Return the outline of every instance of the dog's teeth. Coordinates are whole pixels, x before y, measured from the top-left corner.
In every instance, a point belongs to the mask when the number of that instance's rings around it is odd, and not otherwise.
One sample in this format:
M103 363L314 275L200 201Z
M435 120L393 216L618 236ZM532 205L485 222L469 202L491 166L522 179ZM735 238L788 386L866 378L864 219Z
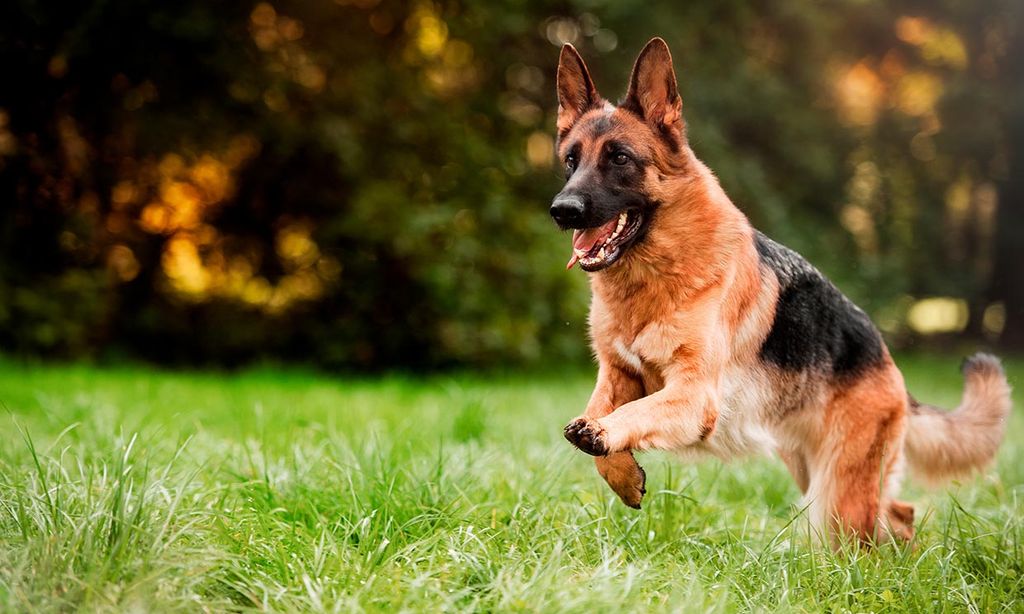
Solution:
M612 234L610 238L611 239L617 238L623 229L626 223L628 215L625 211L624 213L620 214L618 221L617 226L615 230Z
M587 251L582 249L576 248L578 249L574 249L574 253L579 257L582 259L585 254L586 256Z
M606 248L602 246L602 247L598 253L598 258L600 259L604 259L606 255L605 249Z

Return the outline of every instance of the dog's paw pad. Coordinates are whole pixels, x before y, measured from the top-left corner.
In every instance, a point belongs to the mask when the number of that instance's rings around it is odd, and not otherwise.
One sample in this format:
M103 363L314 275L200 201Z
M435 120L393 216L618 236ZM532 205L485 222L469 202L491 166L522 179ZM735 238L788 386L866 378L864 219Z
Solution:
M608 453L608 449L603 439L604 431L599 425L584 418L578 418L567 425L564 430L564 435L567 440L582 451L594 456L603 456Z

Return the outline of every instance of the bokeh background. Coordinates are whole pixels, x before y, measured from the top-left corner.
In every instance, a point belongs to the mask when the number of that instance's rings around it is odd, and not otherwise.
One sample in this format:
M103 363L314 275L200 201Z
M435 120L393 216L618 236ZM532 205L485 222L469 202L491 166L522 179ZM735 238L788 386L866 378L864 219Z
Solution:
M431 1L351 0L38 2L13 0L0 11L0 351L10 356L232 366L272 360L351 370L487 367L585 360L586 277L563 269L570 243L548 220L547 207L561 180L553 158L554 78L559 45L570 41L582 51L603 94L618 98L637 52L651 36L662 35L673 48L693 149L713 168L733 199L764 232L804 253L871 313L896 348L978 345L1024 350L1024 4L1018 0L883 2L874 0L786 1Z

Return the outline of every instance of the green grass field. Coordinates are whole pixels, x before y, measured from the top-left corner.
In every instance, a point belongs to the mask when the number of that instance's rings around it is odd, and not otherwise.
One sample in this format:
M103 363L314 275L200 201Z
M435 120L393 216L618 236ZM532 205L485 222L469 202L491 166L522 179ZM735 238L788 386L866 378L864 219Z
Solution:
M0 608L9 611L310 611L833 611L1020 612L1024 607L1024 430L1020 396L998 464L983 477L939 491L905 488L905 497L917 503L918 537L913 547L834 553L810 547L798 520L798 492L780 463L772 458L685 464L655 453L640 458L648 471L648 495L641 512L622 507L594 471L591 460L561 439L562 424L581 410L589 394L590 372L528 376L438 376L426 378L340 379L291 371L256 370L238 374L175 373L76 366L27 367L0 362ZM902 360L908 380L918 398L951 407L960 399L958 358ZM1023 386L1024 361L1009 364L1011 381Z

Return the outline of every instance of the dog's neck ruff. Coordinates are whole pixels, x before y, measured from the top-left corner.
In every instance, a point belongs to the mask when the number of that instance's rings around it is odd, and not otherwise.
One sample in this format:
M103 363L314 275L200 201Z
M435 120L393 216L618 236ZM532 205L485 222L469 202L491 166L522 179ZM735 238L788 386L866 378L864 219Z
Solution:
M592 291L606 303L642 300L653 293L661 296L668 288L678 300L685 300L697 294L721 276L730 260L729 254L752 242L753 230L746 218L723 192L716 179L704 165L693 158L692 174L665 183L673 187L665 193L657 210L652 212L646 237L627 252L618 263L602 271L590 275Z

